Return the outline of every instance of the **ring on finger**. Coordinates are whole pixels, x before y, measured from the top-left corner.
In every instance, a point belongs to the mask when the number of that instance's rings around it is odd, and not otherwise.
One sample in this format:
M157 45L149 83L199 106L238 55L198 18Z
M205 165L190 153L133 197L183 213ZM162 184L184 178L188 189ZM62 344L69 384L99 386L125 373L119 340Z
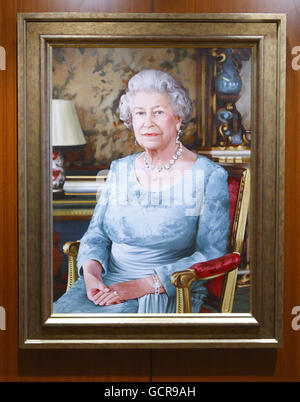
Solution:
M116 298L119 295L117 295L113 292L110 293L110 294L105 297L105 298L101 300L99 304L101 305L105 305L106 304L112 299Z

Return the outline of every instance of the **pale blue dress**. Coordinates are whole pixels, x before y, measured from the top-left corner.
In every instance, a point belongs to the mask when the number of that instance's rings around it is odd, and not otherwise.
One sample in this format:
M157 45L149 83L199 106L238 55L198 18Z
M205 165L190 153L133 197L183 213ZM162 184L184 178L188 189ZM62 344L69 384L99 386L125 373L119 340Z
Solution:
M184 175L171 186L159 192L149 191L140 185L136 177L134 166L135 159L140 154L134 154L117 160L112 163L105 187L98 202L87 231L81 239L77 262L79 278L72 288L53 304L53 313L175 313L176 303L176 288L171 284L170 277L173 272L184 270L195 263L219 257L226 253L230 220L230 205L227 180L227 172L219 165L200 155L190 170L185 171ZM104 269L103 280L106 285L145 277L157 273L166 291L160 295L148 294L138 299L129 300L112 306L97 306L87 298L81 266L86 261L91 259L99 261ZM204 281L197 281L192 284L191 304L193 312L198 313L207 293Z

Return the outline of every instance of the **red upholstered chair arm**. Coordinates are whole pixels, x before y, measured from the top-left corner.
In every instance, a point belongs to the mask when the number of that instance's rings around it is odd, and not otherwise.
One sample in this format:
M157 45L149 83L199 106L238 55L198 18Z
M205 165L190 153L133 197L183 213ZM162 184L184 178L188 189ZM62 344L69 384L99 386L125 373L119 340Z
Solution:
M207 261L195 264L188 268L190 270L194 270L195 273L198 280L210 279L217 276L226 274L239 266L240 260L240 253L234 252L225 255L221 257Z
M190 286L192 282L199 280L208 280L228 273L238 267L240 260L240 254L236 252L230 253L218 258L195 264L183 271L174 272L171 276L171 282L176 288L176 313L191 313L191 307Z

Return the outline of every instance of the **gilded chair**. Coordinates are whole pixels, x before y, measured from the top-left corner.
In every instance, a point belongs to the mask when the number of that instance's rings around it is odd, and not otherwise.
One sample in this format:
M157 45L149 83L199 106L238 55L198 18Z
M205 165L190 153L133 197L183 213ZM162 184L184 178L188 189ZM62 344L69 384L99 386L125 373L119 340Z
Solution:
M183 271L173 273L171 277L171 281L176 288L176 313L191 313L191 307L190 285L197 280L203 280L207 281L205 285L208 290L208 295L200 312L215 312L230 313L232 309L237 280L237 273L243 248L250 198L250 169L233 166L229 167L224 166L228 172L228 186L231 206L230 211L230 233L227 254L219 258L201 263L195 264ZM68 274L67 289L68 291L78 278L76 262L80 241L71 241L64 244L63 249L64 253L68 256Z

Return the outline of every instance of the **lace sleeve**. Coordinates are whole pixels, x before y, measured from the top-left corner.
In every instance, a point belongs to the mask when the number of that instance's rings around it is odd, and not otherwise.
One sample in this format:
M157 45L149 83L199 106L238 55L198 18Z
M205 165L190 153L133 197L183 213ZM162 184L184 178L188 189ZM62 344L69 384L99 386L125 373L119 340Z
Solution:
M81 240L77 260L77 266L79 274L83 274L81 268L84 262L91 260L96 260L103 266L104 274L107 270L108 262L111 246L111 241L104 230L103 223L111 190L114 180L113 181L114 173L114 161L111 165L109 173L106 180L105 186L98 201L88 228Z

